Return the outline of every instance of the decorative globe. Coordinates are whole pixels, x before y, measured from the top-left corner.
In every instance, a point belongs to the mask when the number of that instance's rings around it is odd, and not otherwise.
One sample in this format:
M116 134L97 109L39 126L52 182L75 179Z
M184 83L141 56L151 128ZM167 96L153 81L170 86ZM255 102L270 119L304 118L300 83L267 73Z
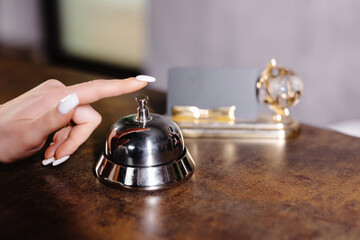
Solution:
M303 91L303 84L300 78L296 76L294 72L283 67L277 66L275 58L274 60L273 58L258 80L256 85L257 91L257 96L260 101L268 105L277 115L284 116L290 116L289 108L297 104L298 103Z

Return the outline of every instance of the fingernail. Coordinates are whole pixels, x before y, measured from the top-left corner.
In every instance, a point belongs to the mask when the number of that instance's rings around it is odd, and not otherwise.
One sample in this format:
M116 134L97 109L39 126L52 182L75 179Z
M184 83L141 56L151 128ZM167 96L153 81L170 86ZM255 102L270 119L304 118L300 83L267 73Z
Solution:
M55 158L53 156L52 158L46 159L45 158L42 162L42 165L46 166L47 165L53 162L54 162Z
M52 142L48 145L50 146L54 144L54 142Z
M64 157L56 160L51 164L54 166L56 166L64 162L69 159L70 156L66 156Z
M79 100L76 94L74 93L73 93L62 99L58 106L58 110L60 114L65 115L72 110L79 104Z
M145 75L140 75L136 76L136 79L141 81L150 82L155 82L156 80L156 78L151 76Z

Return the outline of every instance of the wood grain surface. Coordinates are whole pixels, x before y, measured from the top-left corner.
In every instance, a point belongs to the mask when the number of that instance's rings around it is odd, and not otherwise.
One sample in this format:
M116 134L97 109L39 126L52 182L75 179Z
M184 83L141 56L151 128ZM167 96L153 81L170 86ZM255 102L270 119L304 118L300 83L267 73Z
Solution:
M105 137L111 124L123 116L135 112L136 106L134 98L138 93L98 101L94 106L104 117L101 125L67 162L57 167L42 167L43 150L34 156L14 164L0 166L0 239L207 239L360 239L360 139L331 131L303 125L301 134L297 138L285 141L276 140L202 139L185 139L186 146L196 162L195 173L189 181L175 188L153 193L112 189L100 183L94 174L94 165L103 149ZM39 65L13 60L0 59L0 104L50 78L56 78L68 84L90 80L101 76L66 69ZM150 96L150 110L162 114L165 110L165 95L146 89L141 92Z

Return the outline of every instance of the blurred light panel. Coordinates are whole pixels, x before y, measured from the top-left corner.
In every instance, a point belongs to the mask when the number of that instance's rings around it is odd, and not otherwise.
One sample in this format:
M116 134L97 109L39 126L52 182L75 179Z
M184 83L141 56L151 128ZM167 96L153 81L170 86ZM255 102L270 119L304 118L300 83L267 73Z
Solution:
M125 67L139 68L142 66L144 57L146 4L145 0L61 0L59 3L60 35L61 37L60 41L63 48L66 53L73 56L102 62Z

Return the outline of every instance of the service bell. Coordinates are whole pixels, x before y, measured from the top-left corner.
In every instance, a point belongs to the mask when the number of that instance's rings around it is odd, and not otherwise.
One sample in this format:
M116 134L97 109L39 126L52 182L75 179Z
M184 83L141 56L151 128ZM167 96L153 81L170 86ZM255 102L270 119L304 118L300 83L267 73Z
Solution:
M136 114L129 115L117 121L111 128L105 143L105 148L98 161L95 168L96 175L103 183L118 188L122 188L148 190L155 190L167 188L185 181L191 177L194 171L195 163L185 146L182 134L178 126L170 118L158 114L150 113L148 107L146 106L149 99L147 96L140 96L135 99L139 104Z

